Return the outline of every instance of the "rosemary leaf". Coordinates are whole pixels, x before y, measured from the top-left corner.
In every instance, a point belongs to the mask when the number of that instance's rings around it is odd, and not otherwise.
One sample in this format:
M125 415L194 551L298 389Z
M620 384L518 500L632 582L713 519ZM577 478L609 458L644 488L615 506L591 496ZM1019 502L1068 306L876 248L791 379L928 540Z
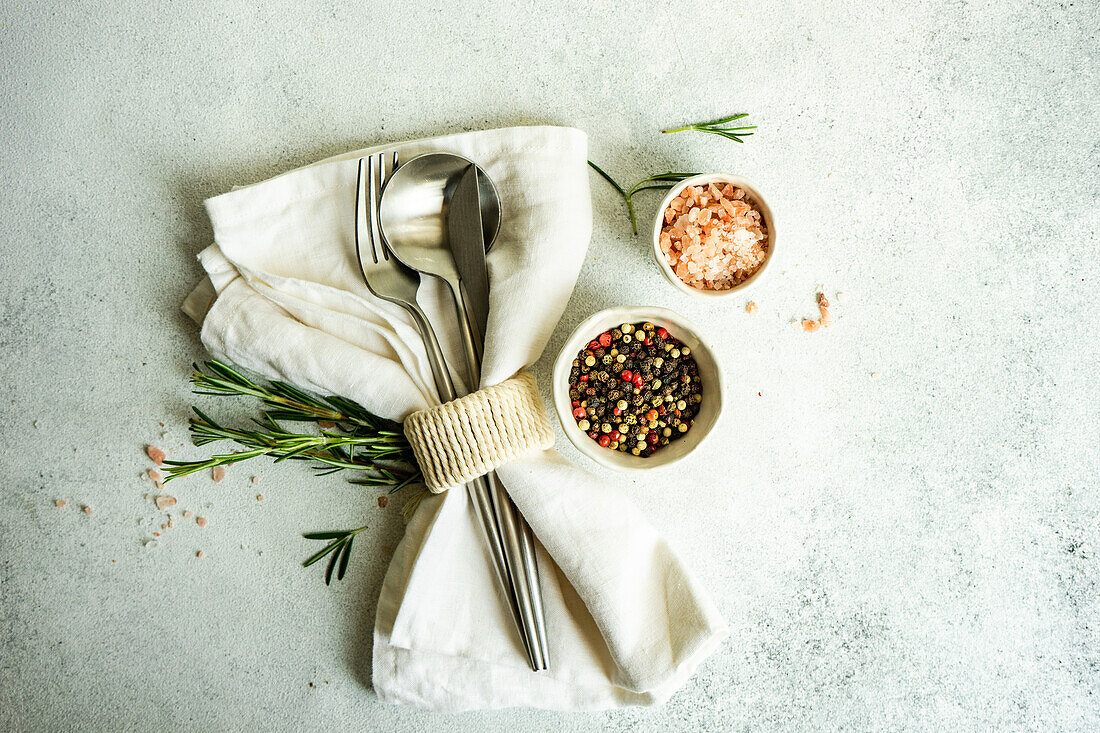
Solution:
M333 571L341 554L340 552L334 552L332 555L327 567L325 575L325 584L329 586ZM341 544L341 546L346 546L345 544Z
M354 536L350 536L344 546L341 556L337 573L337 579L342 580L345 574L348 564L350 556L350 552L352 547Z

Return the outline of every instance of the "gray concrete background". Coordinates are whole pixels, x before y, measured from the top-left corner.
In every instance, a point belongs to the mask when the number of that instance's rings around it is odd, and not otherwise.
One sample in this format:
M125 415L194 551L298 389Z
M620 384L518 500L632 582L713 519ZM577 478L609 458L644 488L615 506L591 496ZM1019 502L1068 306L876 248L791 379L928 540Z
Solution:
M0 727L7 729L536 729L1096 729L1100 724L1100 578L1098 262L1098 6L1089 2L735 3L611 2L575 5L450 3L222 2L22 2L0 7L0 125L2 158L0 334ZM193 257L211 239L202 199L344 150L400 138L520 123L571 124L589 132L592 158L626 182L666 168L732 171L758 182L780 214L782 262L753 295L761 313L747 316L742 297L720 305L691 301L664 283L613 192L593 178L595 228L589 263L539 370L544 376L563 337L592 310L622 303L668 305L704 326L728 371L728 405L717 435L680 471L632 481L635 499L713 591L733 637L664 708L566 715L520 710L444 717L380 704L369 689L369 647L375 600L388 555L402 533L398 501L381 511L374 496L335 477L317 481L303 466L235 468L221 485L199 476L172 486L184 507L210 517L206 529L182 521L152 550L141 546L161 518L145 499L143 443L163 444L176 457L202 454L186 444L187 366L204 353L178 306L200 273ZM344 583L325 589L318 570L297 566L311 549L299 532L369 522ZM748 110L760 133L743 146L703 135L657 135L664 126ZM845 292L833 330L806 336L790 321L812 313L816 288ZM214 404L216 415L247 414L247 405ZM658 197L638 200L647 227Z

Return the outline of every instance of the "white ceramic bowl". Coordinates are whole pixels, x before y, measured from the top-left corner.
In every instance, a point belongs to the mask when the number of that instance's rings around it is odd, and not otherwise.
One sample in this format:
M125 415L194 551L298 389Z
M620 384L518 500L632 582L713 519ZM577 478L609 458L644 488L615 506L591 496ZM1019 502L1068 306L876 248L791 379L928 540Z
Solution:
M772 210L756 186L742 177L720 173L711 173L688 178L671 188L659 207L653 229L653 252L659 268L673 286L689 295L705 298L717 298L741 293L760 279L773 260L775 253L776 231ZM767 257L754 274L738 285L728 290L703 290L687 285L673 271L660 247L660 236L664 223L664 212L672 201L688 186L703 185L711 183L730 183L745 190L763 216L768 232L768 248Z
M555 411L567 437L582 453L603 466L621 471L631 472L671 465L681 460L703 441L716 423L722 408L723 390L722 373L711 349L701 338L696 327L680 315L663 307L619 307L598 312L581 323L568 338L554 364L552 391ZM645 321L666 328L671 334L689 347L696 361L703 387L700 409L688 433L646 458L601 447L578 427L573 417L568 383L573 361L585 346L604 331L624 323L636 323Z

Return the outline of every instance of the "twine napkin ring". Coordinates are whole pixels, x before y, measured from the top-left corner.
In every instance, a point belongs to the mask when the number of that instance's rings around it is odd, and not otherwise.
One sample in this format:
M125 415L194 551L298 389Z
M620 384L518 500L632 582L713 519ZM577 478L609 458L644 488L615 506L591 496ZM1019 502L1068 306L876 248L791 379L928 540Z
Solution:
M430 492L437 493L465 484L516 458L553 447L554 437L534 376L528 372L522 372L506 381L434 407L413 413L405 419L403 428Z

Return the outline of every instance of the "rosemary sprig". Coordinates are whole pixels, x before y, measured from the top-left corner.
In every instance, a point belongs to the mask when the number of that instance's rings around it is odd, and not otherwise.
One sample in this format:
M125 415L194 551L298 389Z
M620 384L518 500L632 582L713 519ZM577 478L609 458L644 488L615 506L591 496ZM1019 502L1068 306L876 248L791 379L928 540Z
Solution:
M354 536L368 527L364 526L353 530L306 533L302 535L305 539L316 540L332 540L326 546L306 559L303 563L303 567L308 567L327 556L331 555L325 574L325 581L326 585L330 584L334 568L337 568L337 580L342 580L348 565Z
M260 429L241 429L222 426L197 408L192 407L196 415L189 420L193 443L200 446L220 440L230 440L244 447L243 451L214 455L200 461L165 461L167 467L165 481L215 467L229 465L265 455L273 457L277 463L286 460L307 460L315 462L319 474L324 475L342 470L354 470L364 472L354 482L369 485L392 485L395 492L420 476L414 469L401 469L389 463L402 463L414 465L411 450L403 434L380 430L370 435L342 434L322 429L319 435L289 431L283 428L267 413L254 422Z
M728 124L747 117L748 113L739 114L711 121L691 124L681 127L662 131L663 134L667 134L685 131L696 131L714 134L739 143L744 143L743 137L750 136L755 133L744 131L757 129L756 125L746 126L732 126Z
M633 195L641 191L659 189L668 189L677 182L684 180L698 174L694 173L666 171L643 178L628 189L620 185L608 174L592 161L588 161L589 165L611 185L624 198L634 234L638 233L635 209L633 203Z
M352 483L374 486L391 486L391 494L421 479L413 453L398 423L375 415L353 401L337 396L318 397L284 382L258 383L223 362L209 361L201 365L195 364L191 379L194 393L213 396L244 396L259 399L265 408L252 428L232 428L221 425L195 406L189 424L194 444L200 446L221 440L229 440L244 448L239 451L214 455L200 461L168 461L165 482L181 476L262 456L274 457L276 463L286 460L307 460L313 462L320 476L347 469L356 472ZM308 533L302 536L314 540L332 540L324 548L311 556L302 565L308 566L331 554L324 581L329 585L334 571L338 580L343 578L348 565L353 537L366 526L352 530ZM406 523L428 490L424 489L404 503L403 513ZM318 432L297 432L284 428L281 422L308 422L318 425Z
M218 466L227 465L267 455L279 462L285 460L307 460L315 462L321 475L343 470L359 471L354 483L376 486L389 485L392 493L420 478L411 449L398 423L380 418L350 400L334 396L319 398L284 382L258 383L225 364L211 360L201 367L196 364L191 379L196 394L219 396L250 396L259 399L267 408L255 422L257 429L228 428L218 423L196 407L189 422L194 444L199 446L220 440L231 440L246 450L214 455L202 461L167 461L166 481ZM285 429L279 420L335 424L340 430L321 429L319 434L297 432Z

